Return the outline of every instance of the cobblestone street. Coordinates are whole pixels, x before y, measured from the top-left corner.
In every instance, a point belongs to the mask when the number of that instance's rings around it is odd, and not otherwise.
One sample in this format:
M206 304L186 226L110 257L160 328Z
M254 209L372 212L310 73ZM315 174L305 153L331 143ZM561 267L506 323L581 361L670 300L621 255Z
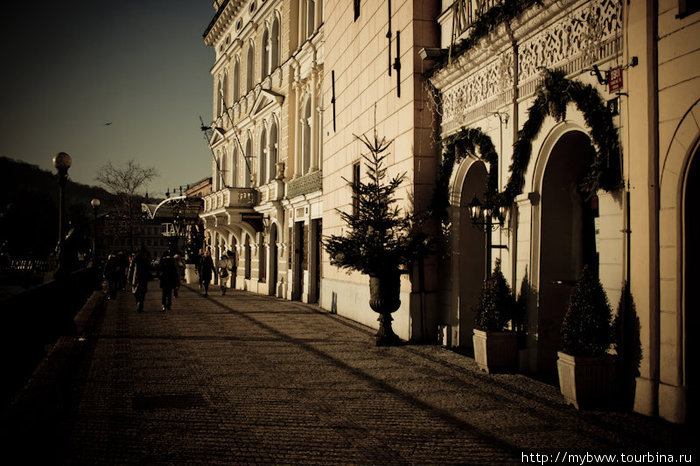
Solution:
M21 394L8 418L14 444L25 449L24 456L50 457L59 462L86 464L111 463L340 463L373 464L521 463L525 453L590 452L630 453L667 452L689 453L686 428L629 413L578 412L563 403L557 388L518 374L489 375L479 372L472 358L432 345L414 345L386 348L375 348L372 330L309 305L232 290L223 297L216 291L207 299L193 289L183 287L170 312L160 312L160 289L151 282L144 313L136 313L132 295L122 292L116 301L110 301L94 330L83 339L63 338Z

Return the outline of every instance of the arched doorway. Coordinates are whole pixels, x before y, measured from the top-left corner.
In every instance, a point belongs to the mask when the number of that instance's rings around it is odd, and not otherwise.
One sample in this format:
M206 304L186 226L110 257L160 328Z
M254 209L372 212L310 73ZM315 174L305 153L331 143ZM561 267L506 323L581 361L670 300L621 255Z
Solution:
M684 236L684 255L683 259L684 267L684 299L683 314L684 318L683 339L684 343L683 352L683 368L686 393L686 423L698 424L698 409L696 396L697 384L697 372L693 365L693 354L698 354L698 341L689 337L694 335L698 327L698 310L700 303L695 287L700 277L697 265L700 260L700 246L698 242L700 235L700 213L697 201L700 197L700 164L699 157L700 149L696 148L688 167L683 200Z
M541 192L541 220L539 302L537 320L537 368L539 372L552 373L556 370L556 354L560 347L560 334L561 326L571 293L582 272L584 264L597 269L597 258L595 242L595 217L597 213L596 197L592 198L581 191L581 184L594 156L594 151L589 136L580 131L569 131L560 137L553 147L545 168Z
M458 326L459 332L458 340L451 343L464 347L472 347L472 337L475 319L475 311L483 284L486 277L485 252L485 234L483 229L474 227L472 223L468 206L475 196L483 205L487 179L487 171L484 162L474 162L469 168L463 183L460 198L459 209L459 238L457 248L457 264L458 270L457 279L453 286L458 287L458 297L456 322L451 323Z
M271 223L269 235L269 263L270 271L268 283L268 294L272 296L276 296L276 289L278 278L278 254L277 243L278 239L277 226Z

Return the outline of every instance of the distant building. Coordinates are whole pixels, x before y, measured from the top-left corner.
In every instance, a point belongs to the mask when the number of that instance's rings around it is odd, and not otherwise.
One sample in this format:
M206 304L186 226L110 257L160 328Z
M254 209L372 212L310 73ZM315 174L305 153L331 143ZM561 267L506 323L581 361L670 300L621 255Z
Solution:
M185 190L184 194L188 197L204 197L212 192L212 177L207 177L202 180L195 183L191 185Z

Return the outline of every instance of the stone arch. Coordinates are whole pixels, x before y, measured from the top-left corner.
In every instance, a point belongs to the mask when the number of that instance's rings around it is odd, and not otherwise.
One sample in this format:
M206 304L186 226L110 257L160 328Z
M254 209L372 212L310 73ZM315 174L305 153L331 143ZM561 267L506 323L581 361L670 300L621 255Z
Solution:
M690 306L688 300L687 285L694 266L688 264L688 256L692 254L686 233L693 219L689 214L691 208L686 197L689 189L695 188L696 179L691 179L691 169L698 169L700 145L700 99L685 112L677 126L666 152L662 157L660 173L659 236L659 268L661 313L666 318L659 319L661 342L658 347L660 360L667 363L660 365L659 404L659 413L661 417L674 422L685 422L694 399L688 385L688 353L686 349L689 339L687 333Z
M572 108L567 111L570 118L558 123L552 117L545 120L540 136L533 140L533 147L539 147L536 158L528 169L525 179L525 189L531 202L523 206L521 214L530 220L531 232L529 263L531 285L537 293L537 305L528 316L528 325L530 333L538 335L536 341L529 342L535 350L529 363L537 372L554 372L556 365L556 353L560 346L560 328L567 302L585 264L598 269L595 221L598 206L581 192L581 185L596 154L592 137L581 112ZM621 208L610 194L597 193L606 198L606 209L613 209L617 215L622 216ZM606 291L620 285L622 270L618 264L619 279L607 284ZM614 247L622 247L618 225L611 241L620 241Z
M468 208L469 203L475 195L483 203L488 174L486 163L472 156L467 156L458 161L449 184L450 219L452 223L451 253L452 259L450 266L452 279L451 304L448 308L448 314L440 317L448 328L446 346L471 347L475 316L474 312L486 273L485 258L486 237L482 229L473 228Z

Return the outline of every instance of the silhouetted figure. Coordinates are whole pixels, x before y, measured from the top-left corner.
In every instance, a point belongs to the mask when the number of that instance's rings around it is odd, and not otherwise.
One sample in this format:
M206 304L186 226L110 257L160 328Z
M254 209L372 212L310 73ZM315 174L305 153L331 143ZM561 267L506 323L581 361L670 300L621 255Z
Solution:
M103 277L107 281L108 289L108 295L109 299L116 299L117 291L120 281L120 264L117 255L113 254L109 255L104 267Z
M177 289L180 285L180 280L179 271L174 258L170 256L168 252L164 251L161 258L159 276L160 286L162 290L162 311L170 310L172 307L172 301L173 291Z
M226 292L226 282L228 279L231 268L231 263L226 253L224 253L221 258L219 262L219 273L220 285L222 296L224 296Z
M144 299L147 291L147 284L151 277L150 272L150 265L147 251L143 247L133 259L130 266L128 274L128 279L137 304L137 312L143 312Z
M118 284L118 288L122 290L126 290L127 273L129 268L129 257L124 250L117 253L118 265L119 265L117 273Z
M210 254L209 250L206 250L200 266L199 274L201 283L204 289L204 296L208 296L208 291L212 276L216 271L213 261Z

